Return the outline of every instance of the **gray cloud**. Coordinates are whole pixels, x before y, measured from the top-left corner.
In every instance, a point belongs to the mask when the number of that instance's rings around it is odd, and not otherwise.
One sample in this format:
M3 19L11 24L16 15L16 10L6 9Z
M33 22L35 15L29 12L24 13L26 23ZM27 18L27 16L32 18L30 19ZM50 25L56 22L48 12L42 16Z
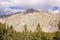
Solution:
M60 7L60 0L0 0L0 8L5 8L13 6L22 6L33 7L40 8L41 6L52 6L50 7L56 6ZM49 4L50 5L48 5L48 4ZM45 7L45 8L46 8L47 7Z
M60 0L0 0L0 10L3 9L3 10L11 7L19 7L22 8L20 7L25 8L27 9L28 8L32 8L42 10L48 10L53 7L56 6L60 9ZM14 10L13 8L12 10ZM21 9L20 8L20 10L21 10ZM1 13L2 13L2 12L1 11Z

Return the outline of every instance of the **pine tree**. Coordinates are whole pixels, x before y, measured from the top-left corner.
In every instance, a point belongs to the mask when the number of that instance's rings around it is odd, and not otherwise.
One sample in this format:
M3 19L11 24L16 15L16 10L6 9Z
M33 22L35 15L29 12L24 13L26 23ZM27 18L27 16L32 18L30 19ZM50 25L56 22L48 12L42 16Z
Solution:
M35 31L38 32L42 32L42 30L40 26L40 24L38 24Z
M42 32L41 36L42 34L41 39L42 40L47 40L47 39L44 32Z
M58 24L58 28L60 31L60 21Z
M35 29L35 34L36 38L35 36L36 40L41 40L41 35L42 37L41 33L42 35L42 30L40 26L40 24L38 24L36 30Z
M55 38L57 39L55 40L60 40L60 22L58 22L58 30L59 31L55 32L55 36L57 36Z
M27 33L27 25L25 23L23 32Z
M0 40L3 40L3 36L2 38L3 34L3 27L1 23L0 24Z
M25 23L23 33L23 40L28 40L28 34L27 25Z
M58 39L60 39L60 21L58 24L58 28L57 35Z
M0 23L0 40L6 40L7 39L6 36L6 24L4 23L5 24Z

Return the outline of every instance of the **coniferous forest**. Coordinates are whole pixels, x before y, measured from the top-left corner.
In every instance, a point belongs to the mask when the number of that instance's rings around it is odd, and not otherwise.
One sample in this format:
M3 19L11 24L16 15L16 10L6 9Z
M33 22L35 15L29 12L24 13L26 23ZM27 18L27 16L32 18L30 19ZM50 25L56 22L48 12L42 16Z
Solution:
M35 32L30 31L30 33L27 29L27 25L25 23L24 28L23 32L16 32L15 29L14 31L12 26L7 26L9 25L5 26L7 25L5 24L0 23L0 40L60 40L60 23L59 21L58 27L58 31L53 33L47 33L43 32L41 28L40 29L40 24L37 25Z

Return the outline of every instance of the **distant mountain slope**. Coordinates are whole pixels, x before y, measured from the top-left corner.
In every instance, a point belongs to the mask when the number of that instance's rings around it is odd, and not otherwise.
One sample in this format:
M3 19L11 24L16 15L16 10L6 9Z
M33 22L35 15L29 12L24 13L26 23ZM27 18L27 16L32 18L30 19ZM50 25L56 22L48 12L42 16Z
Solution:
M0 15L0 18L10 17L11 16L19 13L23 13L21 12L17 12L17 13L6 15Z
M18 31L22 31L25 24L27 25L28 29L29 30L30 30L34 31L38 23L40 23L40 25L43 31L46 32L53 32L57 31L58 27L57 25L60 20L60 14L49 13L47 12L42 11L38 12L34 11L35 12L28 10L30 11L26 13L25 11L26 14L23 13L25 12L15 14L8 17L3 18L1 19L0 17L0 22L5 23L9 25L12 25L14 29L14 30ZM32 12L33 12L33 13L32 14Z

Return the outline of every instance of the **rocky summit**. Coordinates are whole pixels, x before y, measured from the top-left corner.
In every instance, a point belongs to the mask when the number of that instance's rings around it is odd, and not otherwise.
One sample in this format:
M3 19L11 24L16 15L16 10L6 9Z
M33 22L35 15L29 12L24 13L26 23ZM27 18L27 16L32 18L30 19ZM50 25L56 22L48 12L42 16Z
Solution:
M24 27L25 23L26 24L29 31L32 30L34 33L34 31L39 23L41 27L44 32L54 32L58 30L58 26L57 25L60 20L60 14L59 13L57 14L52 12L38 11L33 9L29 9L24 12L20 12L19 14L19 12L13 15L12 15L5 17L5 16L1 18L0 16L0 22L5 23L8 25L12 25L14 30L19 31L17 32L22 31L23 31Z

